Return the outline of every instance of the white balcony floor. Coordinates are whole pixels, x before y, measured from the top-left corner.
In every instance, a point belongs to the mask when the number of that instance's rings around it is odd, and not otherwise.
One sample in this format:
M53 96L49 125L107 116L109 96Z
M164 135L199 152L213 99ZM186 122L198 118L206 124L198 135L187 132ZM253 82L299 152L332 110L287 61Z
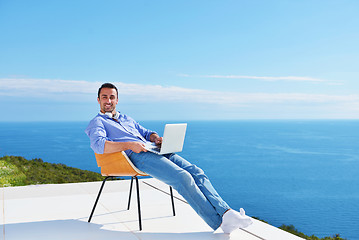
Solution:
M19 239L28 240L80 240L103 239L110 240L114 239L139 240L175 240L184 239L189 240L214 239L223 240L227 239L236 240L255 240L262 239L289 240L302 239L255 219L253 224L245 229L238 229L229 235L223 233L220 229L214 232L207 225L178 194L174 191L176 197L175 202L176 216L172 215L170 196L161 191L169 192L168 186L154 179L141 179L140 184L140 189L142 220L143 231L139 231L137 209L137 202L135 190L132 195L131 208L127 211L129 180L115 181L107 181L93 217L91 223L87 222L90 213L101 184L100 182L64 184L37 185L18 187L0 188L0 222L1 240L15 240Z

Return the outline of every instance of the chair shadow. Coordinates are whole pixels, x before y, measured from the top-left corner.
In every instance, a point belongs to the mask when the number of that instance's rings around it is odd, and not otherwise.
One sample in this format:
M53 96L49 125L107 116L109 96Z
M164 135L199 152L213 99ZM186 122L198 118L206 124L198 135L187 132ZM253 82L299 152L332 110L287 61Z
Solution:
M121 210L110 212L103 213L99 214L96 214L92 217L95 218L105 216L114 215L112 214L127 212L130 210L125 209L127 210ZM150 217L142 217L142 221L155 220L159 219L170 218L174 216L172 215L164 215L166 216ZM111 223L105 223L108 224L112 224L125 223L138 222L138 218L131 220L124 220ZM88 219L88 217L80 217L82 218L78 218L78 220L85 221L89 220Z
M229 235L221 233L203 232L195 232L173 233L159 232L157 233L141 231L122 231L102 229L104 225L72 219L67 220L58 220L34 222L19 223L0 225L0 226L3 231L4 240L18 240L22 239L31 240L80 240L84 239L89 240L94 239L98 240L99 239L113 240L124 239L129 240L133 239L156 240L169 240L167 239L175 240L190 239L203 240L207 239L224 240L228 240L230 239Z

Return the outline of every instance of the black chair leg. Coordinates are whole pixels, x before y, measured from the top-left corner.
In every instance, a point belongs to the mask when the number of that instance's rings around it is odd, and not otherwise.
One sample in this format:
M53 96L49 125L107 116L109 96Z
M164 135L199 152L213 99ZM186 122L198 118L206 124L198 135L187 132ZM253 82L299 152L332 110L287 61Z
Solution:
M130 208L130 204L132 192L133 180L134 177L131 177L131 180L129 192L128 206L127 210L131 209Z
M141 206L140 208L140 194L138 178L135 176L131 178L131 181L129 193L128 209L129 211L131 198L132 192L133 181L134 177L136 181L137 201L138 208L139 228L140 232L142 229ZM95 210L101 194L106 181L111 176L107 176L103 181L100 189L98 194L94 205L92 211L88 220L88 222L90 222L94 213ZM170 192L172 205L173 215L174 216L176 215L175 210L173 192L171 185L170 188Z
M141 216L140 201L139 186L138 179L135 175L134 177L131 177L131 180L129 193L128 206L127 210L131 209L130 208L130 205L132 193L133 179L135 179L136 183L137 200L138 210L139 227L140 231L142 230L142 221Z
M110 176L107 176L103 181L100 189L98 194L94 205L92 211L88 220L89 223L91 220L96 207L101 194L105 183L108 178L110 178Z
M173 195L172 187L170 185L170 192L172 205L173 215L174 217L176 215L175 212L174 198Z
M141 232L142 229L142 225L141 214L140 201L139 186L138 179L136 176L134 177L136 181L137 195L138 212L139 224L139 228Z

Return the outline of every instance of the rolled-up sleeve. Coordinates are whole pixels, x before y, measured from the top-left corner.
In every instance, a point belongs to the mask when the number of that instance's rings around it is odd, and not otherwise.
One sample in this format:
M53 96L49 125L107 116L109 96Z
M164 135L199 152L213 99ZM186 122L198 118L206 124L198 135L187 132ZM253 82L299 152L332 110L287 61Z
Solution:
M94 152L99 154L103 154L104 152L105 142L109 140L107 136L105 128L102 122L97 119L93 119L89 124L85 131L85 132L88 136L90 139L90 145Z
M141 135L148 141L150 141L150 135L155 133L158 134L155 132L150 130L143 127L137 122L135 122L135 124L136 128Z

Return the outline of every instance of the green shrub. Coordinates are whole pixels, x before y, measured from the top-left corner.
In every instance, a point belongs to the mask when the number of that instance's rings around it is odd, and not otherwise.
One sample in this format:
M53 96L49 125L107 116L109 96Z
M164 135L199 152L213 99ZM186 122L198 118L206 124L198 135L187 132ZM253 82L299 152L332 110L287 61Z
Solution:
M105 178L101 174L94 172L66 166L65 164L54 164L45 162L41 159L37 158L30 160L26 160L25 158L17 156L5 156L0 158L0 187L15 186L20 186L36 184L45 184L68 183L80 182L101 181Z
M305 239L310 240L346 240L343 238L341 238L339 234L335 234L334 236L330 237L319 238L313 235L309 236L304 234L305 233L300 232L292 225L283 225L279 227L281 229L288 232Z

